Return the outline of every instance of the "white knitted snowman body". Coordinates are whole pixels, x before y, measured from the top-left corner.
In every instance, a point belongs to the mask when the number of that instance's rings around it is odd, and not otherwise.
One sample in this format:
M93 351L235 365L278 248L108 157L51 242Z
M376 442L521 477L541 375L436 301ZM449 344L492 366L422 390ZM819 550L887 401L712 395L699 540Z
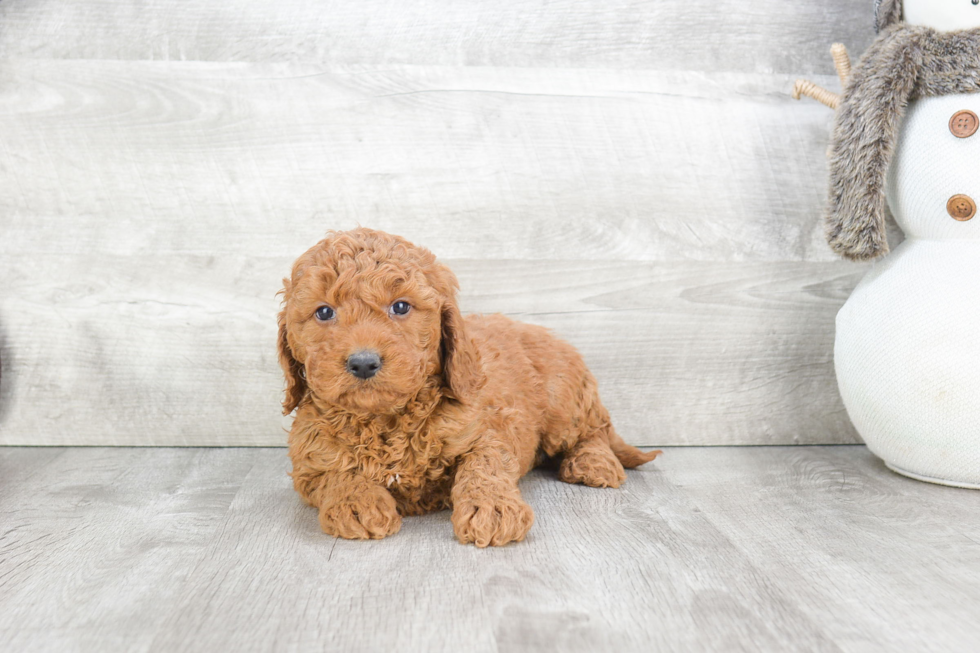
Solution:
M887 195L890 208L908 239L872 268L838 314L835 359L840 391L849 415L871 450L895 470L918 479L980 489L980 216L968 217L971 205L980 202L980 131L966 136L980 111L980 93L923 98L909 105L888 174ZM980 26L980 11L968 0L905 0L905 18L934 27L956 25L964 29Z
M946 205L957 194L980 199L980 133L968 138L956 138L948 127L951 116L967 109L980 116L980 95L957 95L918 100L910 105L887 181L889 205L907 239L864 278L838 315L835 357L839 387L850 417L872 451L897 471L948 483L980 487L980 218L962 222L950 216Z

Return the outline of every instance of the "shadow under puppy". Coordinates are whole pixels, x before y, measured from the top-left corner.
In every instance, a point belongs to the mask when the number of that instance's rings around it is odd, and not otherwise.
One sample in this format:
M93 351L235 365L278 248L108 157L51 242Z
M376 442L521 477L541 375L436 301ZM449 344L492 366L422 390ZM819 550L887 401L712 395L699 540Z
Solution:
M625 479L625 470L653 460L659 452L645 453L622 442L599 398L596 382L576 350L541 327L516 322L500 315L462 317L456 303L457 278L428 251L395 236L365 228L330 234L295 261L290 279L284 279L284 307L279 316L279 359L286 377L285 414L297 410L288 441L295 490L319 511L320 525L327 534L352 539L380 539L399 531L402 516L452 508L452 523L458 540L482 547L522 540L533 523L533 512L518 492L518 479L547 457L561 456L559 479L599 487L618 487Z

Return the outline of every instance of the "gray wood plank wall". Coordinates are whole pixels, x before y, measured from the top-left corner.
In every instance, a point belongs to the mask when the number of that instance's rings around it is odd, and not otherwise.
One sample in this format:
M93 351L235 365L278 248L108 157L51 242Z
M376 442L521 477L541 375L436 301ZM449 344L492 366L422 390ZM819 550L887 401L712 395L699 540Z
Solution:
M828 47L839 39L859 54L871 40L871 2L788 3L782 0L656 0L440 2L254 0L238 2L5 0L0 12L0 444L273 445L284 441L278 407L281 381L274 354L276 293L292 259L329 230L362 224L399 233L432 249L456 269L465 310L499 312L552 327L584 351L624 437L643 445L857 442L838 397L832 363L833 317L866 268L836 261L823 243L820 224L830 110L788 97L799 74L836 88Z

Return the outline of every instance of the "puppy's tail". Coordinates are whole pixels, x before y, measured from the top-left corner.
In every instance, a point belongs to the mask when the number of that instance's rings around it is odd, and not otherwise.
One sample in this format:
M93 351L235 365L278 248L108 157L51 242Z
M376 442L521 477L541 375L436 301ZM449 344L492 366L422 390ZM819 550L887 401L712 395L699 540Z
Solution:
M625 468L631 469L652 461L664 452L658 450L648 452L644 452L633 446L626 444L618 434L614 431L610 430L610 446L613 452Z

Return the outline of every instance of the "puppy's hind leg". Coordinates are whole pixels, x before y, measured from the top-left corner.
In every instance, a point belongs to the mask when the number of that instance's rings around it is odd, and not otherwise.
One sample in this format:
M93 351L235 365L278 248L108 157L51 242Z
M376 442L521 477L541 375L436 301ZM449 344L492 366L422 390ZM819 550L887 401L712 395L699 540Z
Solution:
M627 479L624 468L632 468L653 460L662 452L658 451L645 453L625 443L609 424L596 429L579 440L565 455L559 469L559 480L570 483L580 483L592 487L606 487L617 488Z
M559 469L559 479L569 483L580 483L594 487L619 487L626 479L624 468L632 468L654 459L660 452L644 453L624 442L614 430L608 411L601 402L596 381L577 352L566 345L552 343L552 348L558 350L560 360L548 368L562 371L549 377L550 399L542 443L543 452L550 455L564 454Z
M605 487L618 488L626 479L624 468L601 433L593 433L581 439L566 452L559 468L558 479L571 484L579 483L592 487Z

